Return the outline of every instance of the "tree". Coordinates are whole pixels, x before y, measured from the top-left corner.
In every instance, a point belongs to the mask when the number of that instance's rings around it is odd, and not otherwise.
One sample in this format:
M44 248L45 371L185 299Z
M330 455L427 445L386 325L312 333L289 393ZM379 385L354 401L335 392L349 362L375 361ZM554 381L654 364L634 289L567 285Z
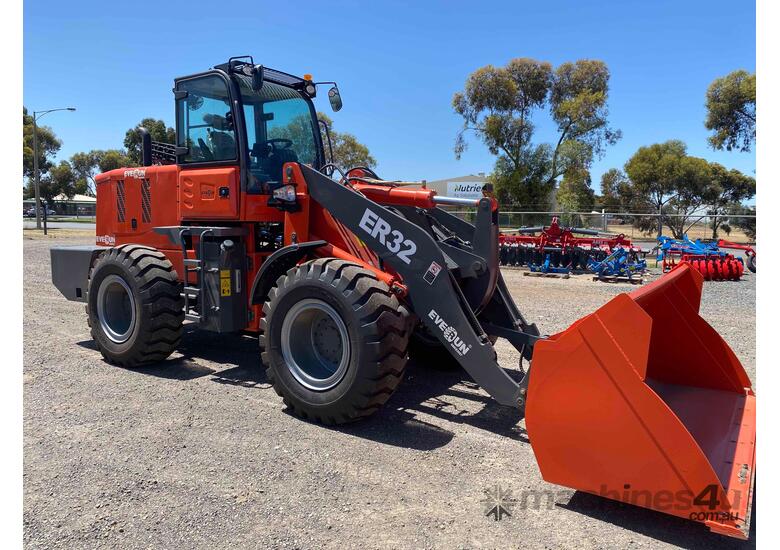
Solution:
M722 228L728 235L731 229L729 225L730 221L728 214L740 210L741 203L754 197L756 192L756 180L735 169L729 170L717 163L710 163L712 179L709 191L704 201L708 209L707 214L711 216L712 239L716 239L718 235L718 230Z
M550 178L555 179L560 175L564 174L573 166L588 167L593 157L602 157L607 145L614 145L621 137L621 131L609 128L607 103L609 72L604 62L595 60L579 60L575 63L567 62L557 68L552 83L550 98L552 117L558 127L559 137L553 155Z
M41 178L40 187L41 196L49 205L55 196L62 194L71 199L76 193L76 176L69 161L62 161L57 165L53 166L49 169L47 174Z
M563 179L556 193L556 198L559 205L565 212L592 211L595 203L595 193L591 187L591 179L589 171L583 167L573 167L563 175ZM568 225L579 224L581 220L575 220L572 216L572 219L567 221Z
M46 174L53 165L50 159L60 150L62 143L57 137L51 128L38 125L37 130L38 161L40 175ZM34 161L33 116L28 114L27 108L23 106L23 176L30 178L34 178Z
M167 126L163 120L151 118L144 118L138 125L132 128L128 129L125 135L124 143L131 166L139 166L141 163L141 137L138 131L138 127L144 127L149 131L152 140L165 143L175 143L175 129Z
M713 149L731 151L735 149L745 152L750 151L756 136L755 124L756 120L756 78L755 73L751 74L744 70L738 70L711 82L706 94L706 103L707 115L704 126L715 133L707 139Z
M70 162L77 179L77 184L80 190L79 194L95 195L95 183L94 176L98 162L98 158L100 151L92 150L94 151L76 153L71 157Z
M631 184L625 173L618 169L613 168L602 174L600 185L601 195L599 198L600 206L609 212L624 212L630 210L633 198L631 191Z
M732 214L737 215L745 215L749 217L733 217L729 218L729 223L734 226L742 230L750 239L755 240L756 236L756 206L746 206L739 204L735 204L731 211Z
M534 209L542 209L549 206L554 188L554 184L547 181L545 177L549 170L550 156L550 147L547 143L533 147L528 147L521 152L519 165L512 163L506 155L499 156L493 170L488 179L493 185L499 202L506 204L521 204Z
M675 239L682 239L684 235L694 224L699 222L703 217L702 209L708 197L714 193L712 186L712 171L710 165L705 159L694 157L685 156L679 160L676 170L677 183L677 193L669 203L667 208L662 209L661 223L667 226Z
M76 184L80 190L78 194L82 194L82 189L85 194L94 196L96 189L95 177L97 173L101 173L123 167L133 166L134 164L123 150L94 150L87 152L82 152L74 154L70 160L71 165L76 178Z
M637 151L625 164L625 171L630 179L630 191L634 208L648 210L654 213L663 214L663 210L666 205L677 197L681 190L681 161L686 155L686 145L678 140L670 140L663 143L640 147ZM646 218L637 220L641 229L648 230ZM662 219L658 218L657 223L658 234L662 234Z
M318 118L324 122L327 126L330 134L333 151L333 157L332 162L339 167L343 169L348 169L357 166L364 166L370 168L374 168L377 163L375 159L370 153L368 147L358 141L354 135L342 132L336 132L333 128L333 121L325 113L317 113ZM323 131L323 137L322 135L326 151L326 158L330 153L327 141L327 137Z
M456 136L455 154L458 159L467 148L466 132L474 132L494 155L498 156L492 179L499 197L514 203L523 203L528 199L547 203L557 180L573 167L589 168L594 156L601 156L606 145L617 142L621 132L609 129L607 121L608 70L603 62L594 60L581 60L574 63L564 63L554 71L549 63L526 58L511 60L505 67L484 66L468 76L463 91L455 94L452 101L453 108L463 119L463 126ZM558 131L558 138L554 144L533 144L533 114L547 106Z

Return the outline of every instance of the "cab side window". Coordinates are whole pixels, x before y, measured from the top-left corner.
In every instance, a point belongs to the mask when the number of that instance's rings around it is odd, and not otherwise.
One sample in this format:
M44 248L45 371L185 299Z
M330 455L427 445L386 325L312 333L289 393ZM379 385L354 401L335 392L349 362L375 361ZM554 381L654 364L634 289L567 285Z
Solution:
M188 152L184 155L183 162L190 163L235 160L237 156L236 137L227 84L220 76L210 75L179 82L176 90L187 92L185 96L177 101L177 126L178 146L188 148Z

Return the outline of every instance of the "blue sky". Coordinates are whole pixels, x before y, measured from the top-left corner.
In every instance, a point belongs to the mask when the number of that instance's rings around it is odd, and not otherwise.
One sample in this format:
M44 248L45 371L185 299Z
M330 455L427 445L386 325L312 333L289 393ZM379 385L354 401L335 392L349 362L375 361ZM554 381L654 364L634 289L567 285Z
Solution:
M704 103L705 90L713 79L739 68L755 71L755 6L752 2L686 1L424 2L248 2L156 1L120 2L27 0L24 7L24 104L37 110L74 105L78 112L49 113L41 123L52 126L64 143L59 158L67 158L76 151L121 147L125 131L146 116L161 118L173 126L172 78L203 70L234 55L253 54L256 62L296 74L311 73L318 80L338 80L345 107L333 116L336 129L353 133L372 150L382 177L432 180L491 170L495 159L476 138L470 138L470 150L457 162L452 146L462 120L451 110L451 95L462 88L468 73L486 64L502 65L514 57L531 57L556 64L582 58L602 59L611 70L609 107L611 125L622 130L624 138L591 167L594 187L605 170L622 166L639 146L674 138L687 142L690 153L754 175L755 153L715 152L707 148ZM540 112L535 120L539 127L535 141L554 140L548 113ZM329 113L325 93L317 100L318 108Z

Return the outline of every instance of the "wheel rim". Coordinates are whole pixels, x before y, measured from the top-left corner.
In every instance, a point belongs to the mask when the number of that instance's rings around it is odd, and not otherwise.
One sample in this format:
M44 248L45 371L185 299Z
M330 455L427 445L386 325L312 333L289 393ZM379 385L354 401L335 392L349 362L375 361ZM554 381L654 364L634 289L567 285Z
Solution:
M287 367L298 382L307 388L316 391L326 391L337 385L345 375L350 357L350 345L347 329L341 317L335 309L323 301L316 299L307 299L297 303L288 311L282 324L281 339L282 354Z
M130 337L134 329L136 321L136 310L132 296L132 292L128 284L122 277L112 274L103 279L98 291L97 304L97 313L101 328L104 334L112 341L120 344L126 342Z

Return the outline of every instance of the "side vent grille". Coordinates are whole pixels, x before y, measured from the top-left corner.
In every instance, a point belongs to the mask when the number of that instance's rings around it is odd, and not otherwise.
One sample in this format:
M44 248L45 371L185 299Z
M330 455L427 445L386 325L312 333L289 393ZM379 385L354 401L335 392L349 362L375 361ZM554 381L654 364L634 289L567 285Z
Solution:
M142 223L151 223L151 196L150 181L147 179L143 179L141 183L142 216Z
M117 180L117 218L118 222L125 222L125 191L124 180Z

